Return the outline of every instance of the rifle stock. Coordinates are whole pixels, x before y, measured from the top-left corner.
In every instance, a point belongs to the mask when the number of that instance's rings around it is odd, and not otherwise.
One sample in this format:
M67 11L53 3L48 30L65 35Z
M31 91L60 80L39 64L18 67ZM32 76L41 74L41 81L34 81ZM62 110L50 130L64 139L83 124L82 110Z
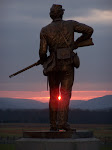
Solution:
M9 76L10 78L15 76L31 68L35 66L40 65L40 60L37 61L37 62L21 70Z
M93 40L92 42L92 38L90 38L86 40L78 43L79 42L74 41L74 43L73 50L77 49L79 47L91 46L94 45Z
M78 43L78 47L90 46L94 45L93 40L92 42L92 38L89 39L82 42Z

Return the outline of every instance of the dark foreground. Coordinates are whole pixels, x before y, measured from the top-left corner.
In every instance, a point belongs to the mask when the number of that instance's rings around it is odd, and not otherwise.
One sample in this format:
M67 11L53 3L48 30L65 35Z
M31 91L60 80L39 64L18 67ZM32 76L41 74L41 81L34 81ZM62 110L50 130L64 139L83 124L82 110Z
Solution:
M0 150L15 150L15 141L20 138L23 137L23 131L29 131L27 130L34 131L38 131L49 130L49 126L48 124L44 124L28 123L1 123L0 126ZM71 126L77 130L88 130L93 131L95 137L101 140L102 141L102 145L100 150L112 150L112 124L107 125L101 124L72 124Z

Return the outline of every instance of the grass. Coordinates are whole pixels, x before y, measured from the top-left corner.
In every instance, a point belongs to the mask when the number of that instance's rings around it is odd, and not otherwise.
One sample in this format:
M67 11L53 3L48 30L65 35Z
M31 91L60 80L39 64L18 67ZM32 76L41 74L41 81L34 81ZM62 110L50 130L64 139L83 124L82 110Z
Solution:
M95 137L101 140L103 144L102 145L100 149L101 150L112 150L112 125L104 125L100 124L102 125L92 124L74 124L70 126L74 128L77 130L88 130L93 131ZM23 136L23 131L32 131L49 130L49 125L47 124L38 124L34 123L36 124L30 123L32 124L26 123L9 124L4 123L6 124L1 123L3 124L0 124L0 137L6 138L7 137L13 137L18 138ZM0 144L0 150L15 150L15 144Z
M16 148L15 149L15 144L0 144L0 150L15 150Z
M112 143L110 144L101 145L100 150L112 150Z
M23 132L26 131L30 130L31 131L37 131L44 130L48 130L49 128L47 124L39 124L33 123L35 124L31 123L32 124L28 123L22 123L18 124L20 123L14 124L5 124L7 123L3 124L3 122L1 126L0 124L0 136L5 137L9 136L10 137L14 137L12 136L18 137L22 137L23 136Z

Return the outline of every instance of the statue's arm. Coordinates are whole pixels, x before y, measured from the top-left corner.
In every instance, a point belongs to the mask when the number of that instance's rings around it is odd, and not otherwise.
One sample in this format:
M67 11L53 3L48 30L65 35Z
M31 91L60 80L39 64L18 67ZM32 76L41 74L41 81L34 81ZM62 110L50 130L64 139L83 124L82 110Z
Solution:
M45 31L44 33L43 28L40 33L40 42L39 55L41 62L42 65L46 60L47 58L47 46L48 48L47 41L45 35Z
M82 42L88 39L92 36L94 30L93 29L93 28L87 25L74 21L74 32L82 33L82 35L75 41L78 42Z

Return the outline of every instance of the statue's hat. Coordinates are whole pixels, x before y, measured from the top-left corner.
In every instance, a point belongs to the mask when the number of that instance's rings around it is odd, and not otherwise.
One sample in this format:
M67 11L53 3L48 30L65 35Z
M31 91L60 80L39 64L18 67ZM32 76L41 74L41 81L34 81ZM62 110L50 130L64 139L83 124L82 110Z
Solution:
M54 3L50 9L50 11L56 12L61 10L64 11L66 10L62 8L62 5L55 4Z

